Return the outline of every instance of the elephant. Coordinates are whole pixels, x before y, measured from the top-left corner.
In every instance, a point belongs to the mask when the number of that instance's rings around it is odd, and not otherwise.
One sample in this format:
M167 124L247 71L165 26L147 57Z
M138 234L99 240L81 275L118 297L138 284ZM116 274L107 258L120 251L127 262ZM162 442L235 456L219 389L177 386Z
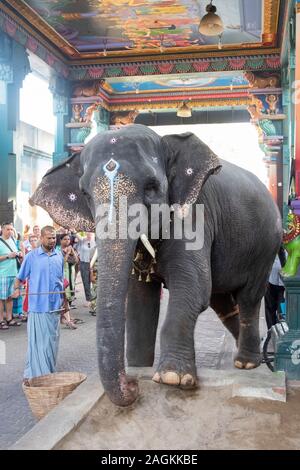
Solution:
M166 317L160 333L160 357L153 381L188 388L197 386L194 343L194 329L198 315L211 306L236 340L237 348L234 364L237 368L251 369L260 365L259 309L273 261L280 246L282 235L282 225L279 211L268 190L255 175L218 157L208 146L192 133L177 134L161 137L153 130L141 124L133 124L114 130L104 131L95 136L82 150L48 171L30 200L30 204L42 206L59 225L77 230L95 231L98 254L97 341L99 373L104 388L112 402L120 406L126 406L134 402L138 395L138 382L125 374L125 359L129 366L153 366L162 282L169 291L169 303ZM163 236L165 225L161 220L152 223L148 213L142 216L149 222L147 233L142 233L140 238L118 236L109 238L96 234L101 220L101 207L107 205L121 221L120 199L123 195L130 205L139 203L148 210L157 205L171 206L169 238ZM175 237L172 227L177 219L183 223L190 216L194 228L196 216L193 211L197 206L204 207L204 222L198 230L203 230L203 244L196 249L186 249L187 235ZM151 238L151 230L156 223L159 236ZM107 226L113 221L110 217Z

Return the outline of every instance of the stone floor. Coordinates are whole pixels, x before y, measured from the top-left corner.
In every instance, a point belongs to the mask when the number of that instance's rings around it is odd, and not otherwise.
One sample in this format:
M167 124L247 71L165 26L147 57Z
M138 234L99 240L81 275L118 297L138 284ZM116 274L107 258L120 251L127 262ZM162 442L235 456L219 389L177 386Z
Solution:
M11 328L7 331L0 331L0 340L4 342L6 353L6 365L0 364L0 449L6 449L31 429L36 422L33 417L21 387L26 351L26 327L24 323L21 327ZM78 330L61 329L61 335L57 371L76 371L83 372L89 375L97 370L96 343L95 326L96 318L90 315L83 297L82 286L79 283L76 303L77 309L72 311L72 315L84 320L84 324L78 325ZM228 369L232 367L235 348L233 339L223 326L213 311L209 309L199 317L195 331L195 346L197 367L201 367L217 369ZM161 305L161 322L165 313L169 293L165 290ZM262 329L264 327L263 310L261 316Z

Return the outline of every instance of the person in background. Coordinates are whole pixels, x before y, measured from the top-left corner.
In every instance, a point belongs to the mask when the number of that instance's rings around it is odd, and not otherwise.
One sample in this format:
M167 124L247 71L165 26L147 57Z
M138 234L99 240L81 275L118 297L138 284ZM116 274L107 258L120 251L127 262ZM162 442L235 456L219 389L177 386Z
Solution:
M36 235L32 234L30 234L28 238L29 245L28 246L25 250L25 255L34 249L38 247L38 237Z
M26 317L23 312L23 298L21 294L18 298L14 298L13 301L13 317L18 319L22 321L26 321ZM21 240L21 235L14 230L14 241L16 245L18 251L22 253L22 257L20 258L20 262L17 266L18 271L19 271L21 264L22 260L23 260L25 255L25 251L23 243Z
M76 235L76 241L75 248L78 253L80 261L80 271L84 287L85 297L87 302L89 302L90 311L93 312L93 307L91 304L93 297L91 293L90 285L91 281L90 276L90 262L95 246L94 234L90 232L86 232L86 236L81 236L78 232Z
M38 246L38 239L35 234L30 234L28 238L28 243L29 243L27 248L25 248L25 256L31 251L37 248ZM25 294L23 302L23 316L22 321L25 322L27 321L28 307L28 293L29 281L27 280L25 284Z
M32 233L39 239L41 235L41 230L39 226L38 225L34 225L33 228Z
M27 252L31 251L29 238L32 234L33 235L35 236L37 240L37 244L39 244L39 241L41 233L40 228L38 225L34 225L32 231L32 233L27 233L27 235L26 240L24 237L24 248L25 252ZM28 226L25 227L29 227L29 224Z
M12 326L20 326L22 323L14 319L12 311L13 307L13 298L12 300L14 280L18 270L18 258L21 259L22 253L18 250L15 242L13 238L14 232L14 228L12 223L7 222L2 224L2 234L0 238L0 330L6 330ZM6 312L6 322L4 319L4 309Z
M23 239L24 241L28 239L30 232L30 225L26 224L24 228L23 235Z
M69 311L69 305L67 300L63 294L64 290L64 261L61 253L57 252L55 248L56 238L56 234L54 228L50 226L44 226L41 231L41 245L27 254L14 283L14 288L13 297L18 297L20 294L20 287L22 282L29 279L29 308L27 325L28 339L28 344L26 365L24 373L24 383L28 383L28 379L38 376L49 374L56 371L56 363L58 351L59 337L60 316L62 305L66 312Z
M60 241L60 245L56 249L61 252L64 258L64 278L66 282L65 289L66 297L69 303L70 308L72 303L75 298L75 265L79 263L79 259L77 254L71 245L70 238L69 234L59 234ZM75 319L71 318L70 313L66 312L61 315L61 323L66 325L69 329L76 329L75 323L82 323L81 319Z
M286 256L283 248L281 247L278 254L277 254L272 267L264 299L265 305L265 316L268 329L269 329L278 322L280 314L280 305L284 300L284 294L285 290L284 285L280 276L280 272L285 263Z

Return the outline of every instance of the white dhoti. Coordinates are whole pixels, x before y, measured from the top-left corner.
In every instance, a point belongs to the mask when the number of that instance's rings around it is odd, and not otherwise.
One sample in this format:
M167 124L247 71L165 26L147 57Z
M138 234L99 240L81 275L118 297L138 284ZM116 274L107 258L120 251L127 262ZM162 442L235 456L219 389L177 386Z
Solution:
M41 313L29 312L27 324L28 346L26 364L24 374L24 378L31 378L52 373L56 371L56 364L59 340L60 315L55 313Z

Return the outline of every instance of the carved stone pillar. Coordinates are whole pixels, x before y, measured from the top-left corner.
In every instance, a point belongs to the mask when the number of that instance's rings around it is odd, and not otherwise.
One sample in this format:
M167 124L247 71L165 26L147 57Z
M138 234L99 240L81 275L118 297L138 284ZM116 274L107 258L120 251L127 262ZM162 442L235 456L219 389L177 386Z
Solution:
M24 47L12 40L4 33L0 33L0 165L1 169L0 176L0 223L4 221L14 221L14 211L16 200L17 170L17 160L14 151L14 132L17 128L17 124L19 120L19 91L26 75L30 70L28 55Z
M55 146L55 150L53 154L53 163L54 165L58 164L66 158L68 157L68 154L66 146L67 142L67 134L65 125L67 121L68 113L69 87L67 81L59 77L55 76L50 81L49 88L53 95L53 111L56 118Z
M286 118L282 108L282 91L278 83L277 87L269 87L254 90L251 94L252 99L252 103L247 107L251 118L250 122L256 127L258 134L258 139L261 150L265 153L264 159L268 172L268 176L269 182L268 187L281 212L283 211L283 132L282 121ZM260 78L255 77L258 83ZM262 80L260 83L264 83Z

